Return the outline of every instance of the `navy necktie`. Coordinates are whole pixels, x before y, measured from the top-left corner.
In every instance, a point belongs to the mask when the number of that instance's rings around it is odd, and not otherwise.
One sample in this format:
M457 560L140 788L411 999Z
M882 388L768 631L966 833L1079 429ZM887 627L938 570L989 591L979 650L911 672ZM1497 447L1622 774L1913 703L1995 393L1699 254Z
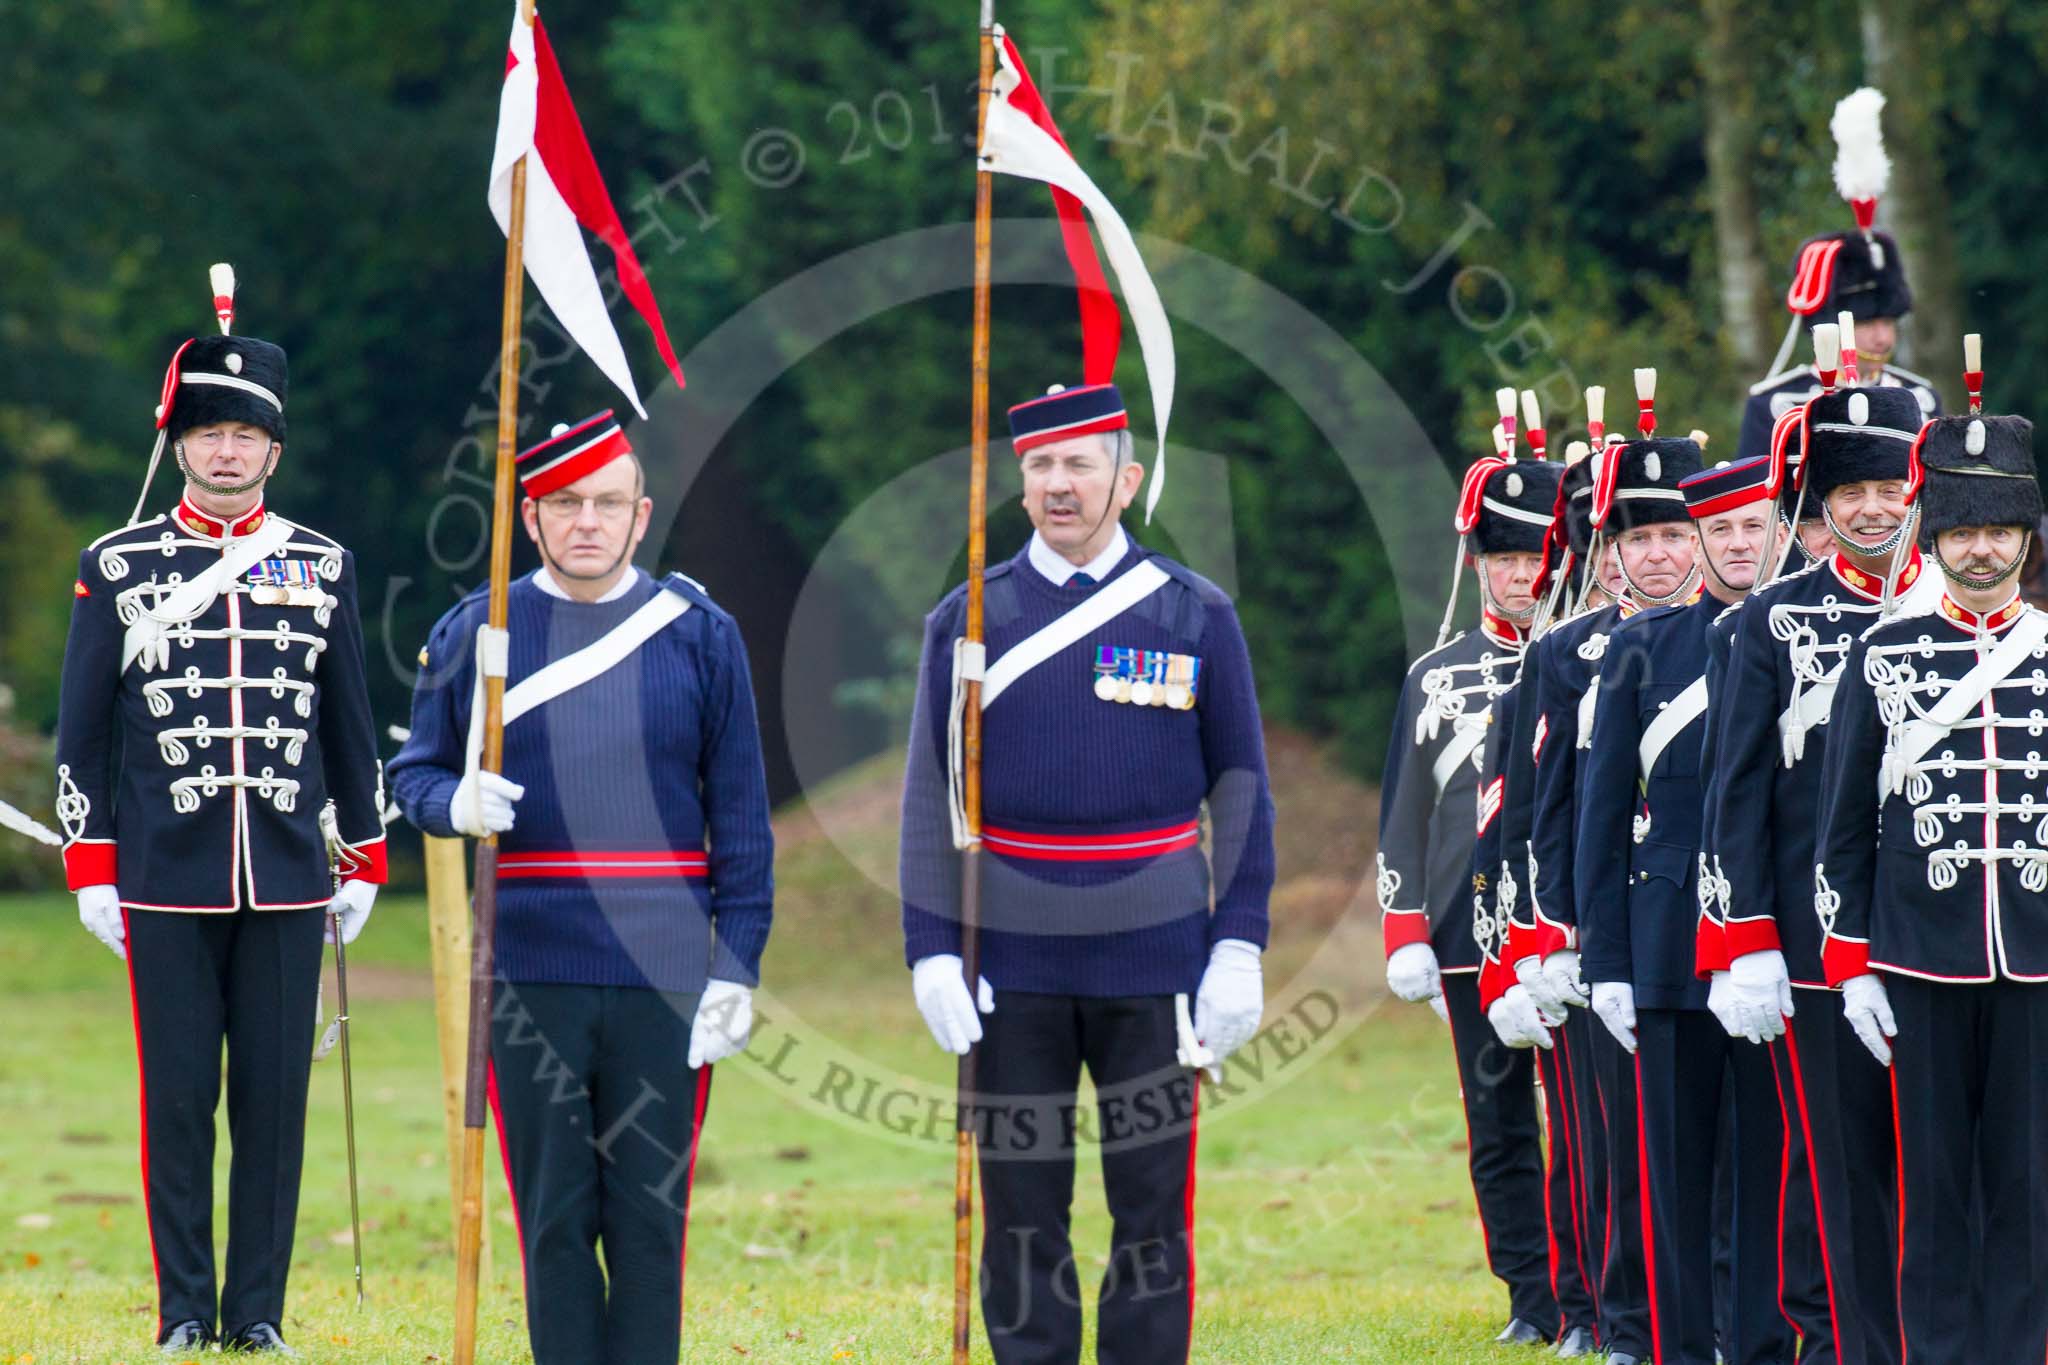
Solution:
M1095 586L1097 580L1091 574L1084 572L1075 572L1068 581L1068 586L1079 587Z

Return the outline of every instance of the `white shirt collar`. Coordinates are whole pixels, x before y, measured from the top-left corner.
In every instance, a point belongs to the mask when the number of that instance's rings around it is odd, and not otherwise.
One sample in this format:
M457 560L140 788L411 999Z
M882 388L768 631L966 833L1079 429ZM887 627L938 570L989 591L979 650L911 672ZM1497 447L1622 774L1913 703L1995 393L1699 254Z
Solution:
M1030 565L1056 586L1065 586L1076 573L1088 573L1098 583L1104 581L1125 555L1129 546L1128 537L1119 524L1109 545L1087 565L1076 566L1055 551L1035 530L1027 550Z
M532 579L536 587L551 597L564 600L572 600L570 595L556 580L545 564L533 571ZM601 602L610 602L623 596L639 582L643 572L638 566L631 566L624 575L596 601Z

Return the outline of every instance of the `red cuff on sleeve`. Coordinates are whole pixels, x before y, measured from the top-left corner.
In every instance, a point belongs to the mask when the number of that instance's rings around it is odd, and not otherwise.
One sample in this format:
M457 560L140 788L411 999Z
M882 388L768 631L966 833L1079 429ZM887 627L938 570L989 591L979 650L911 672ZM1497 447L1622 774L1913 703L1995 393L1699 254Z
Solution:
M372 841L343 850L342 876L346 880L354 880L377 885L384 885L388 878L386 838L381 835Z
M1492 1005L1504 995L1507 989L1518 983L1511 967L1503 960L1487 960L1482 962L1478 981L1480 1006L1482 1013L1489 1011Z
M1824 941L1822 957L1824 976L1829 987L1838 987L1846 980L1870 972L1868 942L1829 936Z
M1774 918L1766 916L1728 920L1725 926L1724 964L1732 959L1752 952L1782 950L1782 946Z
M1419 911L1387 911L1383 918L1384 948L1389 958L1397 949L1413 944L1429 944L1430 932L1427 913Z
M1554 953L1572 948L1574 944L1568 930L1549 921L1540 919L1532 932L1528 953L1544 960Z
M117 844L111 840L81 840L64 846L63 855L68 889L75 892L87 886L117 883Z
M1695 974L1700 979L1709 979L1714 972L1728 970L1731 957L1731 945L1725 928L1720 921L1704 915L1699 918L1695 944Z

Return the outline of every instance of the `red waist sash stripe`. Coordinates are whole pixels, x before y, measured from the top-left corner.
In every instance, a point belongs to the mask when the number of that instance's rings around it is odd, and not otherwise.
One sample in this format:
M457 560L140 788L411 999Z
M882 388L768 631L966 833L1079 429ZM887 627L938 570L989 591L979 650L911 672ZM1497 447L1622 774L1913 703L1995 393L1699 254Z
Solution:
M521 851L500 853L498 871L500 878L657 878L670 877L703 878L709 874L707 854L696 850L652 851Z
M1008 857L1056 861L1095 861L1145 859L1198 846L1200 836L1199 817L1183 823L1156 829L1092 835L1029 833L986 825L982 831L983 842L991 851Z

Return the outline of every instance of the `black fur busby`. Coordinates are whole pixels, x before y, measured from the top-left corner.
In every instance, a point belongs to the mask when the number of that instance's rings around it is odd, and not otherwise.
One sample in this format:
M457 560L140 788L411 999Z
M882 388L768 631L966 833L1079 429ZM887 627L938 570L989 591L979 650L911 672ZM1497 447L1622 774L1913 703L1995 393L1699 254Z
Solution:
M288 384L287 354L275 344L252 337L236 335L210 335L197 338L184 347L176 363L178 380L170 406L168 430L173 439L196 427L227 421L241 422L264 429L280 442L285 439L284 405Z
M1794 263L1795 284L1801 271L1813 269L1816 261L1829 256L1828 244L1841 243L1823 268L1832 271L1818 301L1804 313L1811 318L1832 322L1840 311L1848 311L1858 321L1876 318L1900 318L1912 311L1913 297L1906 275L1903 257L1891 235L1882 231L1850 230L1819 235L1802 244Z
M1517 460L1493 471L1487 479L1482 496L1477 523L1471 534L1471 549L1474 554L1542 552L1564 467L1555 462L1544 460Z
M1916 498L1922 514L1922 533L1928 542L1943 532L1960 527L2018 525L2034 530L2043 516L2043 503L2033 455L2031 421L2019 416L1958 416L1937 418L1928 424L1917 453L1925 478Z
M1911 448L1924 419L1919 403L1909 388L1878 386L1841 389L1814 397L1806 407L1799 434L1807 454L1799 470L1807 509L1816 513L1831 491L1843 484L1872 480L1902 480L1907 476Z
M1615 534L1642 526L1674 522L1689 523L1690 516L1678 483L1703 468L1702 448L1691 438L1652 437L1628 442L1608 450L1605 458L1613 464L1612 472L1603 471L1602 486L1612 490L1602 528Z

